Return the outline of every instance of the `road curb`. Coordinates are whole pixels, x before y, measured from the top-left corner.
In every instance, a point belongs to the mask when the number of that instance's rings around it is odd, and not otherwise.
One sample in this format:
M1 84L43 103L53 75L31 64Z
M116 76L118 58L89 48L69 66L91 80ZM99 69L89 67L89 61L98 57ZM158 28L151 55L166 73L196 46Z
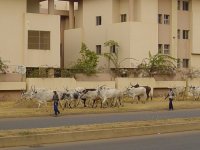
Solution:
M26 136L6 137L1 137L0 140L0 148L7 147L28 146L37 146L43 144L63 143L68 142L81 141L94 140L101 139L116 138L123 137L136 136L147 135L156 134L160 134L174 132L189 131L196 130L200 130L200 123L198 122L195 122L191 123L178 123L174 124L156 125L149 126L135 127L113 128L109 129L91 130L84 131L66 132L59 133L43 134L32 135Z

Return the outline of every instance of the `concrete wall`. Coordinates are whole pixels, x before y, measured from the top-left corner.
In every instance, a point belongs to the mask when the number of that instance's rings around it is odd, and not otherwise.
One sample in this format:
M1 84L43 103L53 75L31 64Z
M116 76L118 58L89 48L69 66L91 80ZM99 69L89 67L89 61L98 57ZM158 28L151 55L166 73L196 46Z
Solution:
M171 4L172 6L171 21L171 56L174 56L172 57L177 58L177 44L178 46L177 42L178 38L177 40L177 23L178 25L177 20L177 10L178 12L177 8L178 4L177 6L177 1L172 0Z
M192 0L192 4L191 21L191 34L190 32L191 38L191 66L195 68L199 68L200 66L199 59L200 61L200 41L199 43L200 36L200 32L199 28L200 22L200 1L198 0Z
M0 56L3 60L7 60L9 61L8 65L20 65L24 64L23 50L24 48L24 14L26 11L26 0L1 0L0 3L0 44L1 42L0 49Z
M191 57L191 64L192 68L197 69L199 70L200 66L200 61L199 63L200 57L200 55L196 55L192 54Z
M122 90L125 89L130 86L130 84L134 85L138 83L139 85L143 86L147 85L151 87L152 89L155 88L161 88L159 89L166 88L171 88L181 86L186 86L186 81L157 81L153 78L116 78L116 80L114 81L77 81L73 78L50 78L52 79L44 78L45 79L39 78L28 78L26 82L27 82L27 89L29 89L32 87L30 86L35 86L35 88L43 88L55 90L64 90L65 88L72 89L76 87L95 88L102 85L107 85L108 87L122 89ZM192 79L194 80L189 80L189 85L191 85L200 86L200 79Z
M178 45L177 54L178 58L183 59L190 59L190 40L191 36L189 36L189 39L183 39L183 30L189 30L189 35L191 35L191 30L190 26L191 22L190 19L191 7L188 9L190 10L188 11L184 11L182 10L178 11L177 16L177 29L180 29L181 31L181 35L180 33L181 38L179 39L178 40ZM190 6L192 6L190 5L193 3L189 3Z
M30 89L31 87L32 86L36 88L44 88L54 90L63 90L67 88L68 89L72 89L76 87L76 80L73 78L29 78L26 80L27 84L27 89Z
M117 42L118 42L119 46L120 46L118 51L119 55L119 62L123 60L122 59L129 57L130 57L131 54L130 49L130 28L131 30L130 24L129 22L125 22L123 23L116 23L109 26L107 32L107 39L104 40L111 40L111 39ZM123 67L130 67L130 60L126 60L128 61L125 61L120 64L122 68ZM109 48L105 48L103 49L104 54L106 52L110 52L110 50ZM108 63L107 61L105 63L108 67ZM110 67L113 67L113 65L110 65Z
M144 1L140 3L142 11L141 14L141 22L134 22L112 23L114 22L118 22L120 17L120 13L128 13L128 0L124 1L98 0L91 1L85 0L83 4L83 23L82 32L80 29L66 30L65 33L65 66L69 66L69 65L73 60L75 61L78 55L80 50L78 49L82 40L87 45L89 49L96 52L96 45L102 45L102 53L109 52L109 48L104 47L104 43L109 40L114 40L118 42L120 46L119 51L119 61L122 68L136 67L144 58L148 57L149 50L153 54L157 53L158 33L158 27L156 18L157 14L158 4L156 0L151 0L150 2ZM109 65L107 60L100 55L99 63L99 67L107 68ZM102 16L102 25L96 27L96 16ZM132 59L123 60L127 58L134 58L138 60L137 62ZM144 15L147 10L148 12L148 17ZM105 9L102 12L102 6ZM68 55L71 58L67 58ZM114 67L111 64L110 67Z
M172 7L171 0L159 0L158 3L158 14L162 14L162 24L159 24L158 27L159 30L158 31L159 36L158 43L161 44L170 44L171 46L171 30L172 26L171 28L172 21L171 23L172 17L172 12L171 14ZM170 23L169 24L165 24L163 23L164 19L163 20L164 15L163 17L164 14L169 15L170 15L170 21L169 21ZM171 47L170 48L171 50Z
M3 90L5 91L0 91L0 101L15 101L20 99L21 95L21 91L17 90L18 91Z
M25 41L24 48L24 57L25 61L24 62L26 66L31 67L45 66L56 67L60 67L60 16L55 15L39 14L35 14L27 13L26 15L25 13L25 18L24 22L25 26L24 36ZM28 49L28 30L46 31L50 31L50 50L36 50Z
M120 0L120 6L118 18L122 17L119 15L123 14L127 14L127 20L128 22L129 14L129 0ZM121 20L120 19L120 21L121 21Z
M19 99L21 89L22 90L29 89L32 87L30 86L37 88L43 88L53 90L58 90L73 89L77 87L92 88L97 88L98 86L105 85L112 88L117 88L123 90L124 90L131 85L130 84L134 85L138 83L139 85L144 86L146 85L151 87L152 89L152 93L156 96L161 96L165 95L168 88L179 87L181 86L186 87L186 81L157 81L153 78L116 78L115 81L78 81L73 78L29 78L24 82L0 82L0 100L6 100ZM188 86L200 86L200 78L195 78L193 79L188 79ZM13 97L15 96L12 96L17 94L19 96Z
M191 33L192 37L191 35L192 41L192 53L200 54L200 41L199 43L200 35L200 31L199 29L200 21L199 17L200 19L200 1L198 0L192 0L192 17L191 22L192 20L191 24L192 28L192 35Z
M12 90L10 91L15 90L26 90L26 82L0 82L0 91L3 91Z
M78 2L78 7L76 11L75 9L75 28L79 28L83 26L83 12L82 14L83 10L83 0L80 0L79 4Z
M113 18L112 22L115 23L119 23L120 21L120 1L122 0L112 0L112 20Z
M12 74L9 73L5 74L0 74L0 82L22 82L20 81L24 80L24 76L20 74L14 73Z
M148 58L149 58L149 53L150 51L152 55L157 54L158 40L158 27L157 22L149 22L148 24L144 22L133 22L131 23L130 40L130 55L129 57L137 59L139 61L130 60L131 64L130 68L131 67L135 67L132 65L136 65L141 63L143 59Z
M81 49L82 39L82 29L78 28L80 29L75 29L65 30L64 35L64 48L65 46L64 53L64 59L65 57L64 61L65 67L68 68L76 62L76 60L80 57L80 53L79 55Z
M198 86L199 88L200 84L200 78L196 78L192 79L189 79L188 82L188 86Z

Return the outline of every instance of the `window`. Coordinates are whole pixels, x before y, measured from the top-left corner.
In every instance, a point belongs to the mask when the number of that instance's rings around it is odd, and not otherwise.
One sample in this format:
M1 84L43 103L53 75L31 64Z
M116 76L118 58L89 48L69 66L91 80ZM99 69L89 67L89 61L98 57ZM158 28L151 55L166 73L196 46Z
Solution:
M189 30L183 30L183 39L189 39Z
M28 33L28 49L32 49L45 50L50 50L50 31L39 31L29 30Z
M110 47L110 53L116 53L116 46L114 45Z
M184 11L188 11L189 9L189 2L187 1L183 1L183 9Z
M162 14L158 14L158 23L161 24L162 24Z
M181 8L181 4L180 0L178 0L177 7L178 10L182 9Z
M97 55L101 55L101 45L96 45L96 53Z
M164 24L170 24L170 16L165 14L164 17Z
M102 24L101 16L97 16L96 19L96 24L97 26Z
M180 68L181 66L181 61L179 57L177 60L177 68Z
M26 67L26 77L29 78L39 77L39 68L31 67Z
M179 40L181 36L181 32L179 28L177 31L177 37Z
M188 68L189 66L189 59L183 59L183 68Z
M161 54L163 53L163 45L162 44L158 44L158 53Z
M121 14L121 22L126 22L127 20L127 15L125 14Z
M164 51L163 49L164 54L170 54L170 45L169 44L165 44L164 47Z

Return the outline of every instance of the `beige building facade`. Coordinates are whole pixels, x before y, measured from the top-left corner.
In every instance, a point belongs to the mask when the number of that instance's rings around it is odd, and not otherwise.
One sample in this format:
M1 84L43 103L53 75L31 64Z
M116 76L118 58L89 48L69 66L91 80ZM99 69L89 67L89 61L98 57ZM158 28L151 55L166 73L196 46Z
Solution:
M61 0L0 0L0 15L1 19L0 24L0 41L1 45L0 50L0 57L4 60L8 61L10 65L23 65L27 67L51 67L56 68L63 67L67 68L74 64L78 58L82 42L86 43L89 49L100 55L99 68L110 68L108 61L102 55L107 52L118 52L119 56L120 67L125 68L134 68L143 61L143 59L148 57L149 51L153 54L161 53L170 55L180 60L178 66L185 68L200 68L200 32L199 28L200 24L200 0ZM120 47L118 50L104 47L104 43L109 40L114 40L119 43Z
M0 25L0 34L1 32L0 41L1 44L0 49L0 56L2 60L7 61L8 65L13 66L18 66L23 65L27 67L38 67L43 66L56 67L60 67L60 16L58 15L45 14L41 14L39 8L40 0L0 0L0 16L1 20Z
M65 30L65 58L70 55L70 58L65 59L65 67L68 67L75 62L80 50L81 42L84 42L92 50L100 54L100 66L108 67L108 63L102 55L104 52L110 52L109 48L104 47L104 42L110 40L114 40L118 42L120 46L119 53L119 61L122 68L133 68L143 61L143 59L148 57L149 50L153 54L160 53L170 55L178 59L179 61L177 65L182 68L194 68L196 69L200 67L200 51L199 39L200 34L198 29L200 24L199 20L200 10L200 1L196 0L121 0L83 0L78 7L77 13L78 12L83 15L78 15L77 18L82 17L79 22L75 22L76 25L74 29ZM127 58L134 58L132 59L125 59Z

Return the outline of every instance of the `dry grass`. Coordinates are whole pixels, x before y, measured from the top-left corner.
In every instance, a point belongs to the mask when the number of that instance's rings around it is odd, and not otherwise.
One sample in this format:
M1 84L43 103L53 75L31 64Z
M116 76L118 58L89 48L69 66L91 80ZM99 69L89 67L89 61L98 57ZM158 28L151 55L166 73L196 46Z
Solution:
M130 99L126 99L124 105L124 107L114 108L99 108L100 106L96 108L83 108L83 104L77 108L75 108L71 109L67 108L64 110L61 109L61 114L63 115L76 114L99 113L110 113L121 112L142 111L148 111L167 110L168 108L168 102L167 100L163 100L163 98L157 98L152 101L149 101L145 103L138 102L140 103L135 102L131 103L132 102ZM42 106L39 110L37 107L37 105L36 101L3 101L5 102L0 102L0 118L19 117L25 117L44 116L48 116L53 114L52 102L49 102L47 107ZM185 101L174 101L174 105L175 109L185 109L200 108L200 101L194 101L189 100Z
M100 124L86 125L70 126L66 126L50 128L44 128L30 129L26 129L8 130L0 130L0 137L5 137L22 136L33 135L44 134L59 133L68 132L72 132L94 130L111 129L124 128L133 127L131 128L143 127L156 126L160 126L168 124L176 124L195 123L200 123L200 118L183 118L179 119L177 118L175 119L168 119L164 120L148 121L126 122L110 123Z

